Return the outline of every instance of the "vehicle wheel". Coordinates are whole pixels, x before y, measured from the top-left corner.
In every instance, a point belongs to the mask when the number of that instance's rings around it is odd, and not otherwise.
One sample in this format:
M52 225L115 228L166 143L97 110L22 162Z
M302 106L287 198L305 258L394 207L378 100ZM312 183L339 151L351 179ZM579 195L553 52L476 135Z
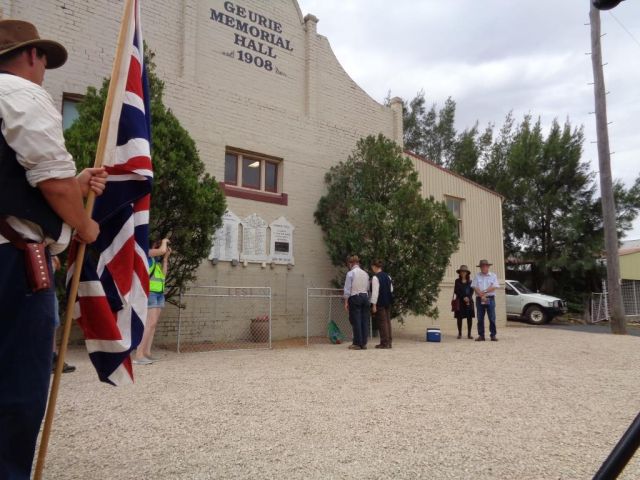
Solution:
M533 306L528 307L525 313L525 316L529 323L536 325L541 325L547 323L547 316L540 306L536 305L531 305Z

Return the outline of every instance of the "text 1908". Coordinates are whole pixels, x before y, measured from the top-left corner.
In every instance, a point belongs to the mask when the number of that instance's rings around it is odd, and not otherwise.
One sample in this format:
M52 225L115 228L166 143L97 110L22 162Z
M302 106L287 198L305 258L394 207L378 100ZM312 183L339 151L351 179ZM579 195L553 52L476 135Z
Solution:
M268 71L273 71L273 66L272 62L261 57L242 50L238 50L238 60L242 61L248 64L252 64L260 68L263 68Z

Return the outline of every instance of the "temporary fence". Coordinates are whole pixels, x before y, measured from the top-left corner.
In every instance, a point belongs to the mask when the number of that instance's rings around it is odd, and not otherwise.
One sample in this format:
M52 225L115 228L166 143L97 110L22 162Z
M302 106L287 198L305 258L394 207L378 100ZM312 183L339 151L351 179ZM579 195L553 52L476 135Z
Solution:
M623 281L621 285L622 298L626 317L640 317L640 281ZM597 323L610 320L611 309L608 292L606 288L606 282L603 282L603 293L592 293L590 305L591 311L591 323Z
M306 303L306 344L330 343L329 334L329 325L333 321L341 335L341 341L350 341L352 332L351 326L349 322L348 313L344 308L343 289L319 288L307 288Z
M604 321L608 321L610 317L609 309L608 304L608 296L603 293L591 293L590 312L590 323L598 323Z
M319 288L307 288L306 303L306 344L327 343L337 343L350 342L352 338L352 329L347 311L344 306L343 289ZM373 336L373 323L369 320L369 335Z
M270 287L192 286L178 295L179 303L184 308L178 308L176 320L176 341L166 346L174 347L177 352L271 348L272 344L272 293Z
M622 295L626 316L640 316L640 281L628 281L626 280L622 282Z

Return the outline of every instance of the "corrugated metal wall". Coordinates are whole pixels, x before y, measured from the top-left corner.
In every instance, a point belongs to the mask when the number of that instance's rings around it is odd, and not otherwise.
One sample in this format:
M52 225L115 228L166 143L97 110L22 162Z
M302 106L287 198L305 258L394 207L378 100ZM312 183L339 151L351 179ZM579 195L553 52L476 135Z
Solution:
M636 252L623 254L619 256L621 275L621 279L626 280L640 280L640 249Z
M409 318L399 332L415 335L423 336L426 328L432 325L439 325L445 333L451 333L456 330L454 317L450 311L450 301L452 297L454 280L458 276L455 272L462 263L468 265L473 274L478 270L476 266L480 259L486 259L493 263L492 270L497 274L502 288L496 296L498 327L506 325L506 315L504 293L504 283L505 277L502 218L502 199L500 195L432 163L410 154L414 163L422 188L422 192L425 197L432 197L439 201L446 201L447 196L460 199L461 207L462 233L458 251L453 254L443 280L438 305L440 315L438 319L415 317Z

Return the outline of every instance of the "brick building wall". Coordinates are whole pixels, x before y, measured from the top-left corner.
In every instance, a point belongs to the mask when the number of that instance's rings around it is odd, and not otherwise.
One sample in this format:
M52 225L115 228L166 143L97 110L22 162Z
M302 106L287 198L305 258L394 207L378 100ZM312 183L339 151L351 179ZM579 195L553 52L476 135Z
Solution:
M275 338L303 335L306 287L327 287L336 272L328 260L320 228L313 222L313 213L324 190L323 176L331 166L348 157L360 137L381 133L402 145L402 111L399 102L386 107L373 100L351 79L338 62L326 38L317 33L317 19L311 15L303 17L296 0L242 0L234 3L221 0L145 0L141 6L145 41L156 54L157 74L165 83L165 101L194 139L208 171L220 181L224 179L225 151L230 147L281 159L281 194L286 194L287 202L280 204L228 196L228 208L240 218L256 213L268 223L283 215L295 228L293 243L295 266L264 266L259 263L233 266L228 262L203 262L198 271L198 285L270 286L273 293L273 333ZM1 0L3 16L29 20L37 25L42 37L59 40L69 50L69 61L62 69L48 72L44 85L61 107L64 94L83 94L88 86L99 87L110 74L123 2L119 0L46 0L35 2L27 0ZM176 309L167 308L158 332L158 342L175 336ZM218 319L244 315L228 311L218 313L192 301L201 323L217 315ZM263 47L248 43L253 39L251 27L259 28ZM447 177L447 172L435 171L436 177ZM466 189L478 188L467 183Z

